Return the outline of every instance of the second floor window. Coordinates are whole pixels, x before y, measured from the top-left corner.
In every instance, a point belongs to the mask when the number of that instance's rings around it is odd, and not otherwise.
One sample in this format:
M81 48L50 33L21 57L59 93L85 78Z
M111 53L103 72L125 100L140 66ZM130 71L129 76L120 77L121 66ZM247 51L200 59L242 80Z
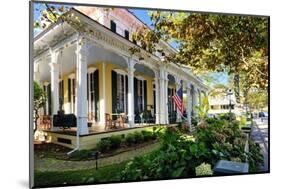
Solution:
M111 20L110 23L110 29L114 32L116 33L116 23L115 22Z
M125 36L124 36L128 41L129 39L129 31L127 30L124 31Z

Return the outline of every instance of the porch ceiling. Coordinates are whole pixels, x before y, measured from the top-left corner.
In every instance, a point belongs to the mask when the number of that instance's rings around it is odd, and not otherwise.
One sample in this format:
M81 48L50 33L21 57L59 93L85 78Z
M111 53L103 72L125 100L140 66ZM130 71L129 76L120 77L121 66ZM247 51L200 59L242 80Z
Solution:
M87 57L87 64L89 65L93 64L97 62L109 62L113 64L117 65L122 68L127 69L127 64L125 59L121 56L115 53L97 46L92 45L89 49L89 53ZM63 75L73 73L76 67L76 47L73 45L63 49L58 55L58 60L60 72ZM50 58L51 57L47 56L40 61L39 66L39 77L40 81L50 81L51 76L49 62L50 64ZM136 64L135 66L136 72L136 74L141 74L146 75L152 77L154 77L154 71L146 66L142 64Z

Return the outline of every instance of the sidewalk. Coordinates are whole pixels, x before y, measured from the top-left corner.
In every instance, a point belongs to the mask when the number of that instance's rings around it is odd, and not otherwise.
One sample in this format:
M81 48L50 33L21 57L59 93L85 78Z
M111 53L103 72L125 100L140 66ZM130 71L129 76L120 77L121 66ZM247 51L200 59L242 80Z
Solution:
M253 129L251 134L251 138L260 145L263 151L264 161L264 166L261 167L261 171L266 172L268 171L268 124L267 120L260 121L262 120L260 119L255 119L254 122Z

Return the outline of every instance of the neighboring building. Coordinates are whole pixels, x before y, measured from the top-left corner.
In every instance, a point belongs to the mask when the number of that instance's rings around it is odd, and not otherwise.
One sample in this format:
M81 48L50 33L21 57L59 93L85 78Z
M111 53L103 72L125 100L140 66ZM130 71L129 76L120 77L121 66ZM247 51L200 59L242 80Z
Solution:
M228 97L226 96L213 97L209 97L209 102L210 108L208 112L209 114L214 115L228 113L230 112L230 108L231 106L231 112L235 114L236 115L240 115L240 111L241 112L235 99L234 94L231 99L231 105L230 105L230 101Z
M47 93L48 101L41 114L52 116L62 107L66 114L72 113L76 115L80 135L90 134L92 128L100 128L96 130L103 130L107 121L106 114L123 113L127 116L126 127L134 127L140 122L137 118L143 111L149 111L153 118L153 124L168 124L172 122L171 116L176 109L171 97L183 80L183 86L185 107L188 120L191 124L191 118L193 107L199 103L200 92L205 92L209 89L203 84L202 80L192 74L187 67L180 67L172 63L162 63L161 53L150 53L142 48L139 53L131 54L130 48L138 47L136 43L132 41L132 33L144 24L127 10L122 8L108 9L89 7L75 7L69 11L92 31L92 35L78 34L75 29L65 22L57 22L43 31L34 38L34 80L38 81ZM175 49L162 40L160 46L168 53L176 53ZM177 111L177 121L181 117Z

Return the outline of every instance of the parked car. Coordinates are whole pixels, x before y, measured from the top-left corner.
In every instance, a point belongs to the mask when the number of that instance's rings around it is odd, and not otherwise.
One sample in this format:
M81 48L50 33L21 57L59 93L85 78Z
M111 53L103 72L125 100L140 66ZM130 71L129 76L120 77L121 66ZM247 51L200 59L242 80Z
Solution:
M268 117L268 113L266 112L259 112L259 117L262 118L260 117L267 118Z
M265 119L266 122L268 119L268 113L266 112L259 112L259 118L261 118L262 123Z

